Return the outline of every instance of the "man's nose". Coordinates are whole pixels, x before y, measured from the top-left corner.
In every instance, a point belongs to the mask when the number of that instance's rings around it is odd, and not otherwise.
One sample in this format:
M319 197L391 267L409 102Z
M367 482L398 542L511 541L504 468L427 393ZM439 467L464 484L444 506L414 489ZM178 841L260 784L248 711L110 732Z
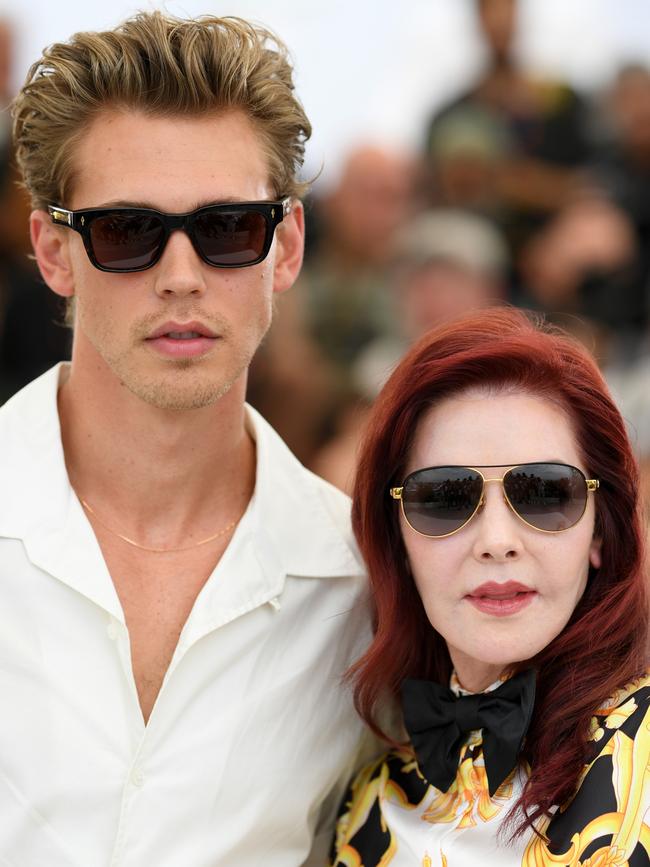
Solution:
M206 289L205 271L206 267L195 250L190 239L184 231L176 230L171 233L161 258L155 267L155 290L159 297L164 298L191 296L200 297L205 293Z

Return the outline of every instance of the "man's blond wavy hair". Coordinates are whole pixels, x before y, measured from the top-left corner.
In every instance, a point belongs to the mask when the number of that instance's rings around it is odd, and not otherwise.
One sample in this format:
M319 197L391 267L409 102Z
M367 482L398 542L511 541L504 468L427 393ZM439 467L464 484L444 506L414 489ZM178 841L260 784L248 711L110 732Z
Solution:
M75 179L75 147L96 115L107 108L134 110L157 116L197 116L219 111L242 109L259 133L266 151L273 195L301 195L306 185L297 180L311 126L294 92L292 68L285 45L270 31L237 18L202 17L195 19L178 19L154 12L138 14L111 31L77 33L69 42L52 44L30 69L26 82L13 103L14 135L18 163L35 208L46 208L48 204L66 205Z

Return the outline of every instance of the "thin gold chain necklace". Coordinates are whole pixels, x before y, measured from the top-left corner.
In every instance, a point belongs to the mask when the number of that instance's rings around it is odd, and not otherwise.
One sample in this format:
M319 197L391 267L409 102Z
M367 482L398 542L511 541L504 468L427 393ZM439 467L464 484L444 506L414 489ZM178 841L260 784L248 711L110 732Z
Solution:
M231 522L216 533L198 542L185 546L173 548L160 548L145 546L114 530L107 524L103 521L86 501L80 497L80 501L85 510L91 515L110 533L130 545L138 549L153 553L168 553L181 552L197 548L210 542L224 535L234 528L237 522L236 520Z

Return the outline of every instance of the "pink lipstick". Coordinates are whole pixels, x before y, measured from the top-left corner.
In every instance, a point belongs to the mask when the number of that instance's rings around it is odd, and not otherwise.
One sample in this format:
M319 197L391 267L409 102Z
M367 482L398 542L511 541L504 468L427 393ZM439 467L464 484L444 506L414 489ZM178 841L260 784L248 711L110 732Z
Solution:
M464 597L480 611L493 616L504 617L518 613L530 604L538 594L530 588L518 582L509 581L504 583L486 582Z

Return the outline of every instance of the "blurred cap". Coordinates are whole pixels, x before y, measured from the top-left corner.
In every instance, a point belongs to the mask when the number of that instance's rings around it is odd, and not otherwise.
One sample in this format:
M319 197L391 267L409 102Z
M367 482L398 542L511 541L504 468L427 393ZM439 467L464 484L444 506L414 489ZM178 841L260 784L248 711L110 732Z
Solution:
M457 209L439 209L421 213L402 229L397 238L395 251L398 264L419 267L437 261L444 261L475 272L498 276L502 275L508 267L509 257L506 242L498 229L487 219Z
M512 137L502 120L478 106L463 106L451 110L448 114L437 121L431 133L430 146L430 156L435 160L442 161L459 157L490 161L502 158L510 154L513 148Z

